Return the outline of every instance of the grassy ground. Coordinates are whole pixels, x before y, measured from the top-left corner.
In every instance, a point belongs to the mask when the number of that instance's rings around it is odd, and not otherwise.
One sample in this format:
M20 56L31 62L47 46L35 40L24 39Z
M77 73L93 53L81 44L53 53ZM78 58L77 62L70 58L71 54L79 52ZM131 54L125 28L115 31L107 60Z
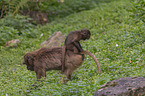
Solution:
M129 11L133 7L129 0L118 0L113 2L107 3L102 3L98 5L95 9L71 15L67 17L44 26L38 28L38 33L36 38L30 39L22 37L18 37L23 43L17 48L8 49L3 47L0 47L0 90L0 95L3 96L7 95L10 96L21 96L25 95L40 96L47 96L45 95L52 96L89 96L93 95L95 91L96 91L105 83L111 80L118 79L116 78L135 76L140 76L145 77L145 55L144 57L145 51L145 24L141 21L136 22L137 18L133 18L129 15L133 14ZM36 81L35 73L27 70L25 65L22 65L22 60L25 53L40 48L40 43L45 40L54 32L59 31L63 32L66 35L71 31L79 29L86 28L90 29L92 35L90 40L86 41L82 41L81 43L84 49L88 50L94 54L98 58L102 71L100 75L97 74L97 67L92 59L87 55L84 63L79 69L74 72L73 76L73 80L68 82L65 86L61 84L60 73L59 71L53 71L47 72L47 77L43 82L39 82L37 89L32 86ZM43 36L39 35L43 34Z

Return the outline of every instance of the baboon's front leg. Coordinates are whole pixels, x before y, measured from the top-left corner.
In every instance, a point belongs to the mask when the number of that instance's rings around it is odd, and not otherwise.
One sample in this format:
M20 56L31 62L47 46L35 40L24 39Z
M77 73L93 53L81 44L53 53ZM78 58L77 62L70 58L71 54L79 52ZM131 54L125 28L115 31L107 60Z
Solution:
M46 71L43 69L38 69L36 72L35 70L36 74L37 80L41 79L41 78L46 76Z

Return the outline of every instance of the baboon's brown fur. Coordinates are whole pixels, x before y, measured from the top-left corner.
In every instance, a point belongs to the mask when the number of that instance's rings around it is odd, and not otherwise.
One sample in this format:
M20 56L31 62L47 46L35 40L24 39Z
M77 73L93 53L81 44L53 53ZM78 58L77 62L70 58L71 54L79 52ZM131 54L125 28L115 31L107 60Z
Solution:
M80 40L85 40L90 38L91 34L89 30L85 28L81 30L79 30L73 31L69 33L65 40L62 52L62 68L61 72L63 73L65 69L65 58L66 54L71 52L72 53L78 53L83 51L83 48L81 47Z
M62 62L61 64L62 56L62 47L58 47L54 48L42 48L39 50L32 52L28 52L24 57L23 63L27 65L27 69L33 71L35 71L37 79L41 79L41 77L45 77L46 75L46 71L53 70L61 70L62 68ZM83 61L82 56L81 54L67 53L66 56L66 60L65 69L63 73L61 74L63 74L68 78L66 79L71 79L71 76L74 70L75 70L82 65Z

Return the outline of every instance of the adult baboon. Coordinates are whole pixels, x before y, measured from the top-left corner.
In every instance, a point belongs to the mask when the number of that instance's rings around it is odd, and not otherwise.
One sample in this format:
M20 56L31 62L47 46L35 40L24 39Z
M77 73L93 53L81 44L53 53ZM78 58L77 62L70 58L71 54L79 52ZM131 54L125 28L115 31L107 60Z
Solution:
M34 52L29 52L25 54L27 55L25 55L23 60L23 64L26 64L27 65L27 69L33 71L35 71L36 75L36 76L38 80L42 78L40 77L45 77L46 75L46 71L53 70L61 70L62 68L62 62L61 64L62 56L62 47L58 47L54 48L42 48L38 51L37 49L36 54L34 50ZM82 56L81 54L77 54L67 53L66 56L66 60L65 69L63 73L67 78L68 79L70 80L71 78L71 76L74 70L75 70L82 65L83 61Z

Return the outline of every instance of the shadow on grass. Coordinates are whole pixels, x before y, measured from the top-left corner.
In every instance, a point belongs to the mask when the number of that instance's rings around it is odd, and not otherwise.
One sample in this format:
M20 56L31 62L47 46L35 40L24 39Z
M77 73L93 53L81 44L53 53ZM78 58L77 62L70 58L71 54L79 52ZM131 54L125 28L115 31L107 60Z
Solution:
M25 89L25 94L26 96L33 92L35 90L40 90L40 88L44 85L43 81L38 81L34 83L35 84L30 85L28 89L26 91Z

